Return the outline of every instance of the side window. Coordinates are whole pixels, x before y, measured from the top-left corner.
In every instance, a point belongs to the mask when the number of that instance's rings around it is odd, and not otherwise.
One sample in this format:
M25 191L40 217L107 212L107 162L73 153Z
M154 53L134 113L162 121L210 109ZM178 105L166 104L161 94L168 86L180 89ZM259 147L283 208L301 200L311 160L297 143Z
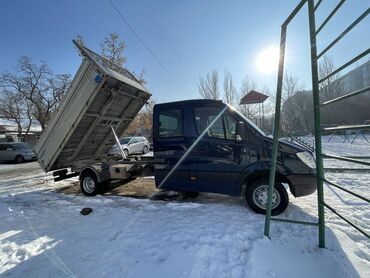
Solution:
M178 137L183 136L183 130L182 111L179 109L175 109L173 110L161 111L159 115L159 123L160 121L159 130L159 137L161 138Z
M224 118L225 124L226 138L234 140L235 139L235 135L236 119L234 119L231 115L227 114L226 114Z
M227 113L225 113L219 117L213 125L208 129L207 133L209 137L235 140L235 129L237 120ZM199 133L202 133L213 121L217 117L218 117L221 110L216 108L206 107L200 108L195 108L195 119L197 128Z
M195 111L195 119L197 128L199 133L202 133L208 126L209 128L207 132L207 133L209 137L221 138L224 139L225 135L222 121L222 117L219 117L214 124L210 127L209 127L211 123L215 120L221 111L220 109L207 107L198 107L200 108L195 108L194 113Z
M130 142L133 144L138 142L139 141L135 138L133 138Z
M13 149L15 148L10 145L6 144L2 144L1 146L0 144L0 150L6 151L6 150L10 148L10 149L15 150Z

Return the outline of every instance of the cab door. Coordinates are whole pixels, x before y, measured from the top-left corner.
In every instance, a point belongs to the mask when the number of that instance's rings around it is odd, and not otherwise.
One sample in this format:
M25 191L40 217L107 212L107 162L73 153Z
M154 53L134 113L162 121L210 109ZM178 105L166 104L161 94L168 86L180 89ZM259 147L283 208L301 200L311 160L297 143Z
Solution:
M220 193L234 195L239 194L239 190L237 183L240 174L245 167L249 163L249 159L246 145L235 140L235 127L238 119L227 110L222 113L222 109L214 107L196 107L194 110L194 118L198 135L198 137L203 131L207 130L205 134L194 148L191 155L193 162L191 173L191 188L195 191Z
M185 155L192 142L186 136L187 127L185 117L185 108L174 105L167 105L165 106L160 106L162 109L154 108L154 126L157 127L153 129L154 151L154 157L159 163L155 165L155 181L158 188L170 190L183 191L191 191L189 188L189 171L192 164L190 159Z

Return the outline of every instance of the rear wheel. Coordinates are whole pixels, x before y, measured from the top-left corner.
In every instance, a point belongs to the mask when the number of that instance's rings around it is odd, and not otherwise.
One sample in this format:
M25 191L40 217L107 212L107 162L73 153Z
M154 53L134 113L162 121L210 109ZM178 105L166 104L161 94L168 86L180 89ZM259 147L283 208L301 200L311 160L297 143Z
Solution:
M25 160L23 156L21 155L17 155L15 159L15 162L18 163L23 163Z
M262 214L266 214L267 203L269 182L267 178L263 178L252 182L251 184L247 186L246 193L246 199L248 204L251 209L257 213ZM287 208L289 201L289 197L286 190L282 184L276 181L273 191L272 202L272 208L271 215L277 215L283 212Z
M125 155L125 158L128 158L129 155L129 151L126 149L123 150L123 151Z
M143 149L143 153L146 154L148 151L148 146L145 145Z
M83 172L80 177L80 187L83 194L87 196L96 196L99 192L99 186L97 178L95 174L91 171L85 171L87 172Z

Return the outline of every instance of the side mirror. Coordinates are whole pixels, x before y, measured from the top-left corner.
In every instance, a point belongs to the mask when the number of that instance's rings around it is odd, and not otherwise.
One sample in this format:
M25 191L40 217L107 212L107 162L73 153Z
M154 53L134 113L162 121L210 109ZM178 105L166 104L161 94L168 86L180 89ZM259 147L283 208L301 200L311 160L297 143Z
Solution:
M244 122L238 122L236 123L235 132L235 139L238 143L239 142L247 140L247 135L246 128Z

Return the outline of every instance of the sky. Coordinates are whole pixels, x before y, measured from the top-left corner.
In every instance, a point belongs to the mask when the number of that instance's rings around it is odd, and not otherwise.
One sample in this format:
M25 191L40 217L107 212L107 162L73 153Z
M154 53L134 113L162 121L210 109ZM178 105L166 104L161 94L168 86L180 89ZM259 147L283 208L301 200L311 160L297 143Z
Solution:
M45 61L55 73L69 73L73 75L79 67L81 60L72 44L72 40L78 33L83 37L88 47L99 52L99 43L111 32L117 32L126 43L125 55L128 69L139 72L144 69L148 88L156 102L172 101L199 97L197 86L200 77L212 70L218 70L221 80L226 69L231 73L238 88L245 76L254 81L256 90L266 90L275 95L277 71L263 72L256 66L256 61L261 53L268 48L279 46L281 24L297 4L299 0L281 0L201 1L197 0L179 1L164 0L112 1L159 61L154 58L148 50L122 20L108 0L85 0L43 1L39 0L27 1L2 1L0 12L1 39L0 50L0 72L14 70L18 58L23 55L31 56L35 62ZM293 21L288 30L286 70L298 78L301 88L310 89L310 61L307 7L305 7ZM370 46L370 21L368 16L329 53L338 67ZM345 2L342 8L322 32L318 35L318 47L319 51L343 31L356 18L370 6L369 0L351 0ZM340 0L326 0L318 7L316 19L318 26ZM370 59L366 57L358 63Z

